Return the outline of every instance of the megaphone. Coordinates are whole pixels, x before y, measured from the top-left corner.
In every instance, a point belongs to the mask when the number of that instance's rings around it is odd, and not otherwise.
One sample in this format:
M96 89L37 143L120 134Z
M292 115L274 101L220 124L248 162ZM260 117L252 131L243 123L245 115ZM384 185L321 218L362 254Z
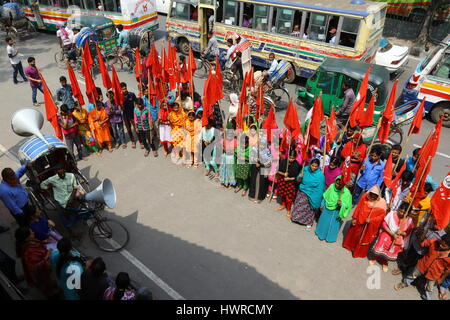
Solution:
M85 199L85 200L99 202L103 203L109 208L114 208L116 204L116 194L115 189L112 183L109 179L104 179L102 183L94 190L86 194Z
M14 113L11 119L11 125L13 132L20 136L26 137L34 135L43 141L47 144L48 143L42 134L40 130L43 126L44 120L42 113L35 109L29 108L21 109Z

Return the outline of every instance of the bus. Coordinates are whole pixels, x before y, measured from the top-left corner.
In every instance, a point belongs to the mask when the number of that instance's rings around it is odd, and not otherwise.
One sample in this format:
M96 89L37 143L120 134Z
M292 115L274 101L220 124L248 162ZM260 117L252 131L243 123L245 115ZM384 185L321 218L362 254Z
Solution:
M154 31L159 28L154 0L39 0L39 4L34 0L16 0L16 2L21 4L26 15L37 28L40 29L55 31L58 24L64 24L70 16L74 14L89 15L99 15L111 19L116 24L122 24L125 29L132 29L140 27Z
M208 28L212 25L214 34L218 40L221 53L227 49L226 40L236 34L250 41L252 53L252 63L257 66L266 67L269 53L274 52L277 60L288 60L293 69L286 82L293 82L296 76L309 78L327 57L350 59L371 62L375 57L383 31L387 4L379 2L362 2L355 0L335 0L331 1L299 0L284 1L276 0L172 0L166 22L166 28L169 36L183 54L187 54L191 45L194 51L202 51L207 45Z

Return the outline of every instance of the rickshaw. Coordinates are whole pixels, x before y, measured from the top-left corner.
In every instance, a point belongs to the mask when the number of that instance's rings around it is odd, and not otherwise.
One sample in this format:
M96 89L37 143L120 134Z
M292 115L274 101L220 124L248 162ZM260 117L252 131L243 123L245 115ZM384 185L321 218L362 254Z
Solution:
M87 178L81 172L73 155L68 149L64 142L51 135L42 135L39 130L43 123L43 116L39 111L32 109L21 109L14 114L11 123L13 131L20 136L36 135L29 139L19 148L18 155L21 164L31 164L26 170L25 174L28 179L25 183L25 187L29 194L31 200L46 216L50 212L55 212L66 229L71 233L73 227L78 221L82 221L89 225L89 237L100 249L110 252L121 250L129 241L129 234L127 229L118 221L108 218L102 214L106 206L114 209L116 201L115 191L110 180L106 179L96 189L92 189ZM84 192L84 198L79 200L76 207L64 208L54 199L53 195L40 187L41 183L50 177L55 175L62 168L75 176L77 183Z
M299 87L297 92L299 103L304 105L308 109L312 107L316 96L322 92L323 111L326 115L330 115L332 106L338 111L344 100L344 91L341 85L347 80L355 92L357 94L362 81L370 65L361 61L339 59L331 58L327 58L321 65L313 75L306 83L306 87ZM373 93L377 90L377 95L375 99L375 109L373 123L371 127L365 129L362 134L365 143L370 143L374 136L377 123L385 108L389 93L388 85L390 80L389 73L386 68L377 65L373 65L369 76L368 91L366 103L368 103ZM391 144L401 144L403 137L401 127L411 121L416 113L420 105L420 101L414 100L395 109L394 121L392 123L388 142Z
M10 37L17 42L21 36L36 34L36 29L32 22L26 17L19 4L11 2L13 3L7 3L0 7L1 12L0 17L0 24L1 28L5 31L6 37Z

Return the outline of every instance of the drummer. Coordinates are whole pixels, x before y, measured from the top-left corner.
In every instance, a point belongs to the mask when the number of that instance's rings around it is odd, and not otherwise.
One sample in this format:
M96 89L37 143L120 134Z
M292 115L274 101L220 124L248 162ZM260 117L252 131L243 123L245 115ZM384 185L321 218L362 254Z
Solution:
M78 183L76 179L74 174L70 173L66 173L66 169L62 168L58 170L56 175L52 176L45 180L40 184L41 189L47 190L52 189L54 198L63 208L70 208L74 206L74 200L78 199L82 199L84 196L84 192Z

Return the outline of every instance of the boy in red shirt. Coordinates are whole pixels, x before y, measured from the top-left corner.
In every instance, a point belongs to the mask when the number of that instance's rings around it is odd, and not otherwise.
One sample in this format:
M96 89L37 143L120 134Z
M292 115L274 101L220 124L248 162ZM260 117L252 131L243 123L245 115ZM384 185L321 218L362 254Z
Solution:
M402 282L395 285L395 290L399 290L412 284L415 279L419 276L423 276L426 280L425 289L425 293L421 295L422 299L427 300L431 300L432 292L436 283L437 286L442 283L450 269L450 234L446 234L440 239L429 239L422 242L420 246L428 248L428 253L419 260L413 271L408 274L403 278Z

